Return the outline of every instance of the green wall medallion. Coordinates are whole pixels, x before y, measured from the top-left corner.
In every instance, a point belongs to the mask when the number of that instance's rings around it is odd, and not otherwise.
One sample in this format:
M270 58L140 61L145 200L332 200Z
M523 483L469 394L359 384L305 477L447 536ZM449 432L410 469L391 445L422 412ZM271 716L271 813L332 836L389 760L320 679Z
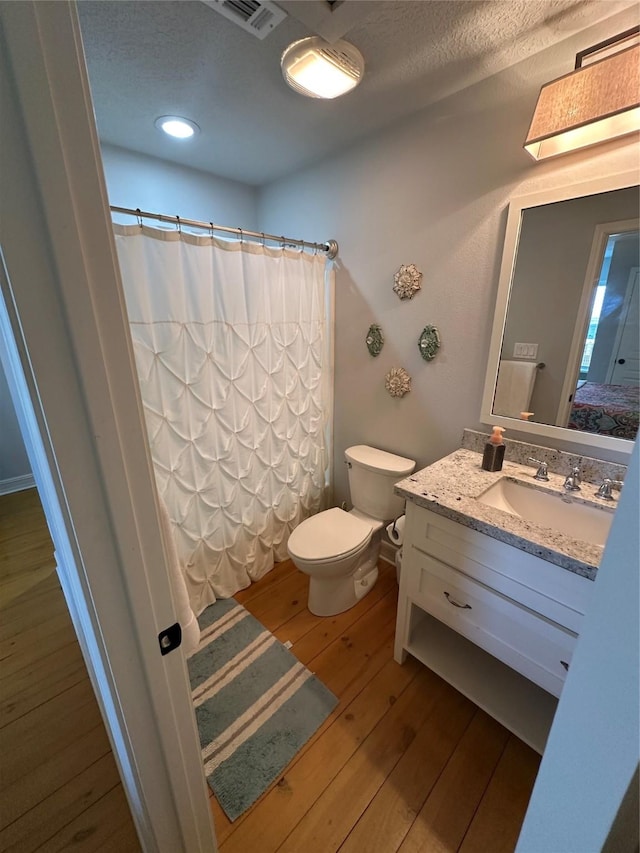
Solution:
M440 336L437 328L431 325L426 325L418 340L418 346L422 358L428 361L432 360L435 356L440 346Z
M367 332L366 343L369 353L374 357L379 356L384 344L384 339L380 325L372 324Z

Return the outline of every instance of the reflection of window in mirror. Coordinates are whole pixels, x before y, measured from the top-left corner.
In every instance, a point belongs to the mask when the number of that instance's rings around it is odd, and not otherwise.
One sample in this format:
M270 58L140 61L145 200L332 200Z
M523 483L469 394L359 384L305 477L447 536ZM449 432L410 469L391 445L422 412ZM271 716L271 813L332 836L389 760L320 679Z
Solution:
M580 387L580 382L584 383L587 379L595 340L606 289L606 283L599 283L596 288L593 305L580 366L579 381L578 387Z

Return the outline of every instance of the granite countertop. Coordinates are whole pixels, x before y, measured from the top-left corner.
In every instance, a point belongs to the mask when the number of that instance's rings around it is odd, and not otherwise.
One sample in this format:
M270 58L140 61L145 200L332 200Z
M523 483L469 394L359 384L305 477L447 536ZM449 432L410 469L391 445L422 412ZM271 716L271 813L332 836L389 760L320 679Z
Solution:
M480 502L476 499L503 476L556 495L562 500L587 504L605 513L612 513L616 506L592 499L596 489L593 484L583 483L581 492L567 493L562 487L566 476L549 471L549 482L533 480L534 467L513 462L505 461L500 472L488 472L481 469L482 454L466 449L460 449L396 484L395 491L407 500L443 516L587 578L594 580L604 547L578 540L550 528L530 522Z

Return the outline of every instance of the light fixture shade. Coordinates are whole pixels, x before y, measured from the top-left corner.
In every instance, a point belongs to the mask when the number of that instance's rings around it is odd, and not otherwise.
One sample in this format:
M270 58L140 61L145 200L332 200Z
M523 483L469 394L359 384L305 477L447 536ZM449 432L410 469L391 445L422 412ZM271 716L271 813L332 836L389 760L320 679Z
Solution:
M331 44L319 37L309 37L297 41L288 46L281 58L281 67L284 78L290 87L308 97L332 99L344 94L356 87L362 79L364 68L364 60L359 50L348 42L341 40Z
M640 130L640 45L634 45L574 71L549 83L542 87L524 147L534 159L539 160L555 156L622 136Z

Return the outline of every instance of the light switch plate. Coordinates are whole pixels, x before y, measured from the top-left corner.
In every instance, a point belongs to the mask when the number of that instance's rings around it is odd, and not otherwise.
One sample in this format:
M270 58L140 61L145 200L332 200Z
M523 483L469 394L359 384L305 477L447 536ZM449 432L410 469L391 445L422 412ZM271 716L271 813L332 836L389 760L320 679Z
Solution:
M515 343L514 345L513 358L533 359L537 359L538 348L538 344L532 343Z

